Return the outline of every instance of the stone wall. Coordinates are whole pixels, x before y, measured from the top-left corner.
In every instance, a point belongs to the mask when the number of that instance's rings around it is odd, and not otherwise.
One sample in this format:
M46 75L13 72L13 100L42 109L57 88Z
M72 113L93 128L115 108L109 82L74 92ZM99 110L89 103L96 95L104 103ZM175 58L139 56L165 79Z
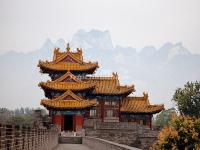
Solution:
M50 150L57 146L58 142L58 134L57 130L38 129L34 128L23 127L19 126L7 125L0 124L0 149L3 150L29 150L27 149L36 150Z
M138 148L134 148L129 146L120 144L113 142L97 138L91 137L86 137L88 136L84 137L82 142L83 144L88 146L90 148L94 150L139 150Z
M132 122L117 122L113 123L109 122L102 122L99 120L97 120L93 121L88 119L88 120L85 121L85 135L87 136L99 138L104 139L118 143L127 145L144 149L148 149L153 143L157 138L158 134L158 131L154 131L152 130L147 126L140 125L136 123Z

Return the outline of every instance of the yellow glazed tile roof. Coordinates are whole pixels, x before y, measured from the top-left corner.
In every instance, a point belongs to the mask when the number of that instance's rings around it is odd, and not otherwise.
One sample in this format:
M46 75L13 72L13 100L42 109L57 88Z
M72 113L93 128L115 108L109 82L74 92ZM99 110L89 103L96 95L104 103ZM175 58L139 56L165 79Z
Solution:
M59 48L55 48L54 50L54 54L53 59L55 61L65 57L69 54L74 58L75 58L79 60L83 61L82 49L79 48L78 47L76 52L71 52L73 51L68 50L64 52L60 52L60 49Z
M70 90L68 90L60 96L54 99L55 100L65 100L67 96L70 96L72 98L69 100L75 100L82 101L86 99L83 99L75 94Z
M96 84L96 85L95 89L94 94L106 94L110 95L121 94L130 94L130 93L135 91L134 86L135 85L129 86L120 86L119 80L118 79L118 75L113 73L113 76L111 77L92 77L88 78L89 80L90 81Z
M98 67L98 63L94 63L88 62L90 63L85 63L79 64L81 63L64 62L59 62L59 63L44 61L46 62L40 61L39 62L38 67L40 67L42 69L52 70L59 71L85 71L95 69Z
M95 84L93 83L87 82L89 83L85 82L84 83L78 82L58 82L48 81L46 82L40 82L39 85L40 87L49 89L62 90L60 91L67 90L71 90L75 91L84 90L88 89L95 88Z
M54 99L45 99L41 100L41 105L42 105L48 108L65 109L83 109L89 107L95 106L97 103L96 99L91 100L87 100L83 99L76 95L72 92L68 90L69 91L67 91L62 95ZM69 98L66 98L67 97Z
M164 105L150 105L148 98L148 95L144 93L143 97L127 97L123 99L122 105L120 110L121 112L132 113L150 113L152 114L157 113L163 110L164 109Z
M98 67L98 63L86 62L83 61L82 51L81 49L77 49L77 52L72 52L70 51L70 47L67 47L67 51L63 52L60 52L58 48L54 50L54 52L53 61L39 61L38 67L40 67L42 69L52 70L61 71L84 71L96 69ZM64 62L65 58L69 58L73 60L74 61L65 61Z
M88 107L92 107L92 106L96 105L97 101L95 100L80 101L74 100L57 100L59 101L55 100L41 100L41 105L42 105L49 108L64 109L83 109Z
M66 72L68 73L66 73L62 76L55 80L53 81L56 82L61 82L67 78L70 78L71 79L75 82L83 82L80 80L74 75L69 71Z
M40 87L49 89L62 90L62 91L65 90L74 90L72 91L84 90L88 89L95 88L95 83L90 82L92 81L87 81L87 82L79 80L79 79L70 72L68 72L59 78L53 81L41 82L39 84ZM73 81L63 81L68 78L69 78L71 78L69 79Z

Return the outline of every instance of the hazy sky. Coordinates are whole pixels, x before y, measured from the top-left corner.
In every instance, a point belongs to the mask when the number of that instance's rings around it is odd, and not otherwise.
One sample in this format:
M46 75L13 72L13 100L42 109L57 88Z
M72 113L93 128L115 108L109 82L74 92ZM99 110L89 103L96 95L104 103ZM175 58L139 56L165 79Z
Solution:
M167 42L181 42L194 53L200 53L200 0L117 0L55 0L0 0L0 53L11 50L24 51L30 51L40 47L47 37L54 41L60 38L64 38L67 42L71 39L74 33L81 29L95 29L110 30L114 45L132 46L139 49L147 45L153 45L158 47Z

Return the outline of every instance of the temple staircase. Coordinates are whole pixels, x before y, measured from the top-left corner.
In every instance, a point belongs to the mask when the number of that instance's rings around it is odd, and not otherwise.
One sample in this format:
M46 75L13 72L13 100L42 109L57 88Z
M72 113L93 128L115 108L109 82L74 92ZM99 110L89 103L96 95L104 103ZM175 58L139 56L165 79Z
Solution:
M60 134L58 142L61 144L82 144L82 138L84 135L84 131L75 132L71 131L73 132L63 132L65 131L61 132L61 134Z

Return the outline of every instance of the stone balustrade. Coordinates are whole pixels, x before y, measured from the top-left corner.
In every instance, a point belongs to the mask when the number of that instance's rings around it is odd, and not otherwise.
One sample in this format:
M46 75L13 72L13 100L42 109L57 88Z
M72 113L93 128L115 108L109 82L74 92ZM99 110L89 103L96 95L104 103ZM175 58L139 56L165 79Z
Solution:
M57 146L58 142L58 133L56 129L40 129L24 127L11 125L6 125L0 124L0 149L3 150L46 150L50 150Z
M102 139L91 137L89 137L85 136L87 137L83 137L82 144L83 144L94 150L140 150L140 149L132 147L126 145L120 144L113 142Z

